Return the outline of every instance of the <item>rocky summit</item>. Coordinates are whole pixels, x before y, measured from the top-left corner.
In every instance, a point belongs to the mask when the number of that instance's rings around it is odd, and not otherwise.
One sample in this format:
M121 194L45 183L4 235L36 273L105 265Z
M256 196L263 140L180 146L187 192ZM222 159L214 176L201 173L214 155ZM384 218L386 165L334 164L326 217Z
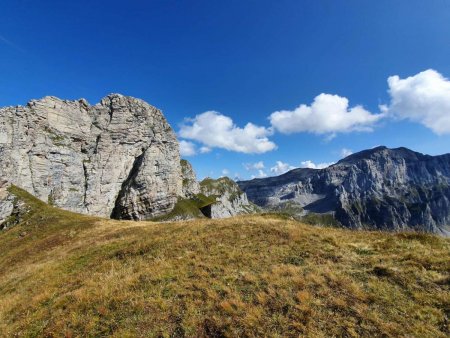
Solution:
M280 176L237 182L252 202L262 207L279 210L289 210L299 216L310 214L330 214L343 226L360 229L401 230L416 230L449 235L450 215L450 154L435 156L424 155L405 148L388 149L384 146L352 154L326 169L313 169L301 168L292 170Z

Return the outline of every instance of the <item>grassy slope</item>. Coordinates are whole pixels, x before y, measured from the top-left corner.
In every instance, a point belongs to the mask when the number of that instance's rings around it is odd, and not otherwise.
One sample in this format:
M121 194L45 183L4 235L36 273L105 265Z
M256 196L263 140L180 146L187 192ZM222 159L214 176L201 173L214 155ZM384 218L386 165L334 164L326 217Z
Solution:
M390 336L443 337L448 336L450 248L450 240L422 234L391 234L315 227L269 215L245 216L222 220L207 219L174 223L162 223L115 221L82 216L47 206L22 192L15 191L36 210L21 224L0 234L0 335L9 336L126 336L253 336L257 335L280 336Z

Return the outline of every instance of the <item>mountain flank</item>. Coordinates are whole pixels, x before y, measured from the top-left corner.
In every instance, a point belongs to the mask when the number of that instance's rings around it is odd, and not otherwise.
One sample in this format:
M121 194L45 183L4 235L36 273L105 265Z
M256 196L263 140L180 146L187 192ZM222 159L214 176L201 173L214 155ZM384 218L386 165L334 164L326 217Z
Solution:
M238 182L239 186L247 195L249 200L261 207L273 210L288 210L298 216L315 214L332 216L342 225L354 229L405 230L410 229L448 235L450 227L450 154L435 156L424 155L405 148L391 149L381 146L353 154L324 169L294 169L280 176Z

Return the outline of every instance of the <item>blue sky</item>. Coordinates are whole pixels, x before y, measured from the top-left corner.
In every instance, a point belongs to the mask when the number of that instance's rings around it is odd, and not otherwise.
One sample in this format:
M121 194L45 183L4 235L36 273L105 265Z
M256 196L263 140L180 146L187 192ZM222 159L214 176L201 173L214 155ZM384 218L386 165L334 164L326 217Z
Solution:
M24 104L31 99L51 95L67 99L86 98L92 105L109 93L116 92L141 98L161 109L174 129L183 136L184 152L195 151L189 158L200 177L221 176L223 171L232 177L237 173L243 179L261 175L274 175L291 167L320 165L337 161L345 154L379 145L405 146L424 153L435 154L450 152L450 40L450 2L444 0L414 1L243 1L30 1L2 1L0 19L0 106Z

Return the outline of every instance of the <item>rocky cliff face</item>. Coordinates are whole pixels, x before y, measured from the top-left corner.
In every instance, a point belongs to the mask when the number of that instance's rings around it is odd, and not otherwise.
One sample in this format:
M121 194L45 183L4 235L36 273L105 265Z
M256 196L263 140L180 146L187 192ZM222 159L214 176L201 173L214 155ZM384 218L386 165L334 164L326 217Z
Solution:
M195 173L193 169L191 164L186 160L182 159L180 162L181 167L182 183L182 193L185 198L191 198L200 192L200 186Z
M29 211L29 207L21 200L10 191L11 185L9 182L0 180L0 230L5 229L20 223Z
M309 169L295 169L281 176L248 181L238 182L242 190L247 193L250 200L260 206L268 208L278 208L286 204L300 206L303 210L298 214L312 213L331 213L342 224L351 228L365 228L391 230L411 229L436 233L449 234L450 216L450 154L438 156L427 156L405 148L389 149L385 147L378 147L352 155L327 168L321 170Z
M67 210L101 216L128 219L144 219L163 214L171 210L177 201L177 196L183 196L178 142L173 131L160 111L141 100L116 94L105 96L98 104L91 106L85 100L67 101L52 97L31 101L25 106L9 107L0 109L0 178L21 187L40 199Z
M201 193L207 196L214 196L217 201L209 206L208 216L212 218L224 218L242 214L246 214L253 213L258 211L258 207L248 201L247 195L242 191L236 183L227 177L222 177L216 180L209 178L204 179L200 184Z
M0 229L9 227L9 217L13 214L15 197L8 191L10 184L6 181L0 181Z

